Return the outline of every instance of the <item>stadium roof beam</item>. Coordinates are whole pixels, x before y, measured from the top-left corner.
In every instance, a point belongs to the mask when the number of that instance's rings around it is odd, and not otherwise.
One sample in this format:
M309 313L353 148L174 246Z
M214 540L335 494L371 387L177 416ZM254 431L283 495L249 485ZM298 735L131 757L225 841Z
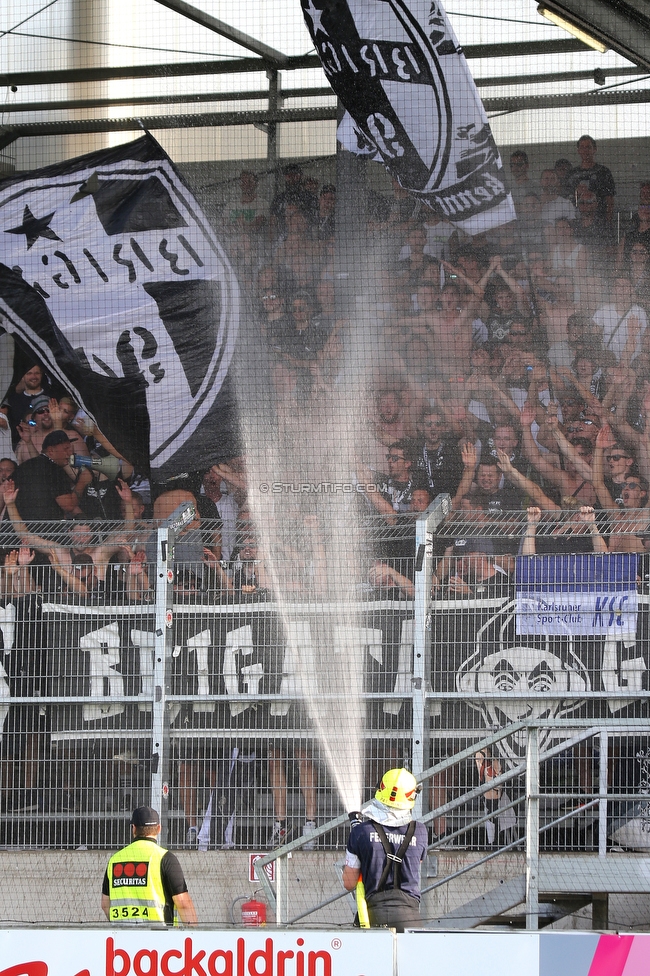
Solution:
M650 71L650 11L647 0L579 0L543 0L540 5L554 12L629 60Z
M192 5L181 0L155 0L161 5L247 49L258 55L267 62L269 66L281 67L287 61L287 56L256 39L234 28Z
M125 96L121 98L54 99L50 100L15 103L5 103L2 109L4 114L76 110L130 106L168 104L193 104L215 102L269 100L269 88L265 89L138 96ZM538 74L493 76L473 79L479 88L555 83L593 79L593 70L581 70ZM280 89L278 95L282 100L306 98L336 97L330 86ZM607 78L639 76L641 72L636 66L603 70L603 75Z
M184 77L194 75L233 74L252 72L264 72L268 66L262 58L238 58L229 60L219 59L213 61L183 62L115 67L99 67L17 72L0 74L0 87L18 87L61 84L71 84L144 78ZM463 48L466 58L494 58L525 57L572 53L590 51L585 45L574 39L553 40L489 45L471 45ZM307 68L321 69L321 62L316 54L288 57L281 66L282 70L295 70Z
M567 81L594 80L594 69L574 71L552 72L535 74L494 76L473 79L478 88L557 83ZM601 69L604 78L625 77L639 77L645 73L638 67L622 67L620 68ZM2 111L6 111L4 105Z
M167 104L184 104L218 102L269 100L269 88L265 89L140 96L126 96L119 98L58 99L17 103L5 103L1 109L4 114L74 110L128 106ZM477 87L501 87L537 84L544 84L593 79L593 70L545 73L534 75L509 75L474 79ZM330 86L280 89L277 97L284 99L336 97ZM635 67L602 70L605 78L640 76L640 70Z
M573 107L597 106L601 108L606 106L650 103L650 87L633 91L593 91L581 93L550 95L536 95L516 97L488 98L482 100L487 112L515 112L529 110L554 109Z
M192 128L201 127L233 126L330 120L337 119L337 107L297 109L282 109L272 112L265 110L245 112L224 112L158 116L150 117L112 119L108 118L27 123L0 127L0 151L19 138L96 133L102 132Z
M337 116L337 106L234 112L218 112L117 119L112 118L24 123L0 127L0 151L19 138L28 137L82 134L115 131L135 131L139 128L150 130L162 129L275 124L310 121L336 120ZM563 95L511 97L486 99L484 103L487 112L511 112L597 105L601 107L623 104L650 103L650 88L632 92L610 91Z
M246 91L197 93L142 96L125 96L121 98L99 98L43 101L37 102L14 103L8 109L3 105L3 113L19 113L76 110L125 106L168 104L183 104L237 101L253 101L268 100L270 96L268 89ZM289 89L282 89L278 95L282 99L336 97L330 86L324 87Z

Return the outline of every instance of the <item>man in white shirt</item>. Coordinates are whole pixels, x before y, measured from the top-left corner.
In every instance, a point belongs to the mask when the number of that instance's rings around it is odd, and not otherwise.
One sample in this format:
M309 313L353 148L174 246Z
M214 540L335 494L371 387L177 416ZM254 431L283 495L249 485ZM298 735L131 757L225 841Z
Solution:
M559 195L559 181L557 172L553 169L544 169L540 177L541 199L541 218L544 225L554 226L557 219L564 217L570 220L575 219L576 213L574 205L567 199Z
M602 331L602 344L604 349L610 351L622 365L629 365L641 351L641 340L647 326L646 312L638 305L634 303L634 296L632 284L629 278L622 276L614 279L612 293L612 300L598 308L593 317L593 321Z
M229 561L235 545L236 533L236 526L239 508L232 495L223 493L221 489L222 477L216 465L204 473L200 494L197 500L200 514L204 519L215 518L220 518L222 522L221 537L221 556L224 561Z

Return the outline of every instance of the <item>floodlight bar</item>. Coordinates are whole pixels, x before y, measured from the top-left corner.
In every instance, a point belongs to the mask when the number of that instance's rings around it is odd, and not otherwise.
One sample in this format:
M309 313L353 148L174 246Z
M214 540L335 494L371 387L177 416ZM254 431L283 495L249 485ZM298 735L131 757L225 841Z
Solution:
M540 4L537 9L539 14L549 21L567 32L588 46L600 53L604 53L608 50L607 46L587 32L549 8Z

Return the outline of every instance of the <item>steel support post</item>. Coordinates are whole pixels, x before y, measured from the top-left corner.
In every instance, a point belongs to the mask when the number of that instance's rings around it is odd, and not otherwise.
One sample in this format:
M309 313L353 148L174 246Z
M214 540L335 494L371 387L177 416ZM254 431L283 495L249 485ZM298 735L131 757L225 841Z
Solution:
M167 528L158 528L157 533L155 628L153 669L152 734L151 779L151 806L160 812L163 842L167 842L169 782L169 725L166 705L171 669L172 646L173 556L173 533Z
M430 687L432 659L430 616L431 584L433 568L433 535L451 508L451 499L448 493L437 497L429 508L416 521L416 545L414 613L414 633L412 705L413 717L412 742L412 770L417 775L429 766L429 728L427 704L427 692ZM422 815L423 793L419 794L415 809L416 817Z
M599 833L598 852L600 857L605 857L607 850L607 796L608 774L608 733L605 729L600 731L599 736L599 785L598 790L599 796L598 815Z
M539 749L538 728L529 726L526 765L526 929L537 930L539 909Z
M276 877L276 902L275 906L276 920L276 925L279 927L285 925L289 917L288 908L288 859L286 854L277 858L275 863Z
M276 112L279 107L280 102L279 95L279 72L275 69L269 69L266 73L269 85L268 94L268 108L271 115ZM266 127L267 135L267 160L269 164L275 166L278 158L278 142L277 133L278 123L269 120ZM275 181L274 192L278 193L278 175L276 172Z
M412 707L413 722L412 735L412 769L417 776L429 765L428 752L425 758L425 739L428 743L428 731L425 727L427 714L426 703L427 673L426 662L430 655L430 631L427 626L432 571L431 544L426 517L419 517L416 524L416 564L415 581L414 636L412 692L413 696ZM415 812L416 817L422 815L422 792L418 796Z

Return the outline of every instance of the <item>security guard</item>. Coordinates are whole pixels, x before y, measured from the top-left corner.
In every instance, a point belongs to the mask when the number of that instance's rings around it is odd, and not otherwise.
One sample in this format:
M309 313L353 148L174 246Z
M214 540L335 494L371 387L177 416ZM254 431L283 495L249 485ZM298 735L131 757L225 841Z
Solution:
M143 806L134 810L131 818L132 842L111 857L104 878L101 903L103 912L111 922L148 923L162 922L172 924L178 915L185 925L197 925L197 915L179 863L174 854L159 846L157 839L161 829L159 816L156 810Z
M415 777L404 768L388 770L384 775L373 800L358 814L349 814L352 826L347 846L343 880L344 887L351 892L361 879L364 885L370 927L388 926L402 932L405 927L416 927L420 926L420 864L426 852L428 841L426 827L412 819L412 810L419 790Z

